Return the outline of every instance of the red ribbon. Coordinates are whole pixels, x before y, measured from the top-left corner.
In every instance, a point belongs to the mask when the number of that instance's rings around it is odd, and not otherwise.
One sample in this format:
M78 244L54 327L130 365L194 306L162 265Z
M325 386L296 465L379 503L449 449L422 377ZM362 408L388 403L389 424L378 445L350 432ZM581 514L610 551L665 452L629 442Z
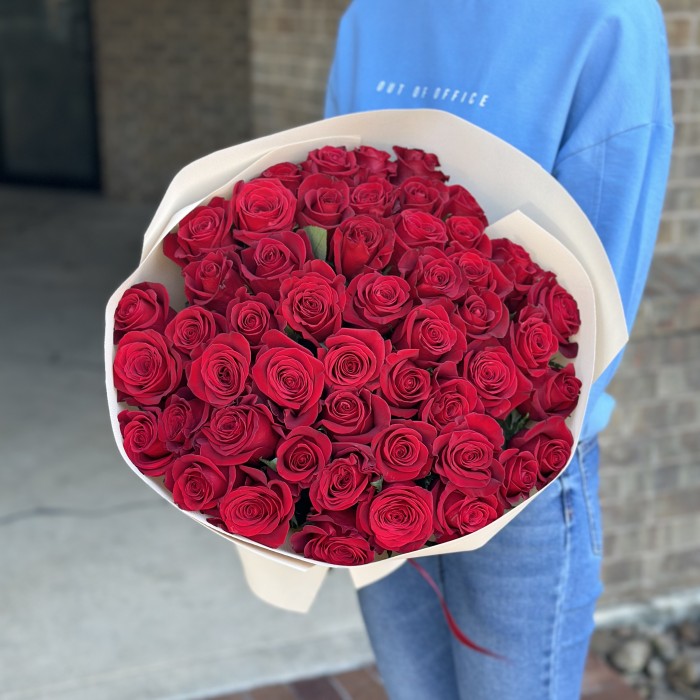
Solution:
M505 662L506 658L474 643L460 629L450 611L440 588L425 568L416 562L413 558L408 558L409 562L430 586L436 595L440 603L446 621L453 635L459 642L465 646L485 655L498 659Z

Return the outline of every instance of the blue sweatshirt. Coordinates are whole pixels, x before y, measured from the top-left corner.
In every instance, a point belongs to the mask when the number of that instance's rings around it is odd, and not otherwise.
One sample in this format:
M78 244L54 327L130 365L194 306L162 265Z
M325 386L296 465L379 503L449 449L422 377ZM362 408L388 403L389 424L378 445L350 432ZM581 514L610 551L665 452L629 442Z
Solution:
M652 257L669 168L673 134L668 53L663 16L656 0L354 0L341 20L326 96L326 117L363 110L430 107L447 110L487 130L529 155L557 178L583 209L603 242L618 281L629 330L636 315ZM615 403L605 390L619 363L619 356L593 386L581 440L591 438L607 425Z

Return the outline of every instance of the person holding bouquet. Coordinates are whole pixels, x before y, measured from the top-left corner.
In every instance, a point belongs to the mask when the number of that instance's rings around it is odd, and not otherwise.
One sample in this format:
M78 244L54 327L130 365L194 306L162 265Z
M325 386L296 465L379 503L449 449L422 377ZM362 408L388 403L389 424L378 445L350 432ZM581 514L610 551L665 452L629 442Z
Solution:
M668 53L662 12L655 0L574 0L566 3L459 0L354 0L343 15L327 89L325 117L374 109L435 108L449 111L511 143L553 174L582 208L600 237L616 274L629 330L634 322L651 261L669 169L673 134ZM598 490L598 435L609 422L615 401L605 391L620 361L619 356L593 386L580 442L571 465L552 487L482 548L475 551L424 558L423 564L439 586L456 621L480 644L504 657L505 661L469 650L452 637L437 600L413 567L407 566L359 591L360 604L385 687L392 700L573 700L579 697L596 602L601 593L602 526Z

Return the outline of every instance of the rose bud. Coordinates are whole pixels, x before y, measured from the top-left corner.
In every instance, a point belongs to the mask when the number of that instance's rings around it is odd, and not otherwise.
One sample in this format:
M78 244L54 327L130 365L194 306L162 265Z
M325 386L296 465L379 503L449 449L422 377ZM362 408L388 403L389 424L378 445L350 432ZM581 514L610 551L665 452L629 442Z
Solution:
M507 449L501 454L499 459L505 470L504 482L501 488L501 495L511 507L517 505L523 497L527 498L532 490L537 486L539 473L537 461L532 453L515 449Z
M404 180L398 187L398 198L402 209L412 209L427 212L437 217L441 216L448 199L448 188L441 182L435 179L422 176L413 176Z
M383 428L388 427L391 421L391 413L388 405L382 397L365 389L359 391L346 389L336 391L329 394L324 401L319 423L335 441L342 441L365 444L369 444L376 433Z
M269 178L276 179L296 196L298 189L303 177L301 167L297 164L289 162L283 162L274 165L268 168L261 173L261 178Z
M367 541L354 527L354 518L351 519L351 524L341 523L338 517L343 513L323 514L310 516L302 529L291 536L291 545L294 551L301 554L306 558L338 565L350 566L371 563L374 559L374 555Z
M171 342L174 348L188 358L197 357L210 342L219 334L226 330L226 322L223 316L199 306L190 306L183 309L176 314L165 329L165 335Z
M283 544L289 530L289 523L294 513L294 502L289 486L281 480L267 480L263 473L259 472L258 480L247 485L239 486L223 497L219 503L219 511L222 522L228 532L242 536L269 547L276 548Z
M553 416L527 430L522 431L514 436L511 441L509 447L532 453L537 461L539 468L538 488L552 480L567 464L572 454L573 448L573 437L563 418L557 416Z
M361 145L354 150L357 162L360 168L361 176L361 180L371 180L376 177L384 179L392 177L396 174L397 166L395 162L391 161L391 156L388 152L365 145Z
M459 425L449 432L440 434L433 443L433 453L436 457L434 471L443 477L444 481L453 485L465 493L479 495L495 493L503 482L504 474L503 467L497 460L504 442L503 431L497 422L487 415L472 414L465 418L465 422Z
M479 351L468 352L464 359L464 377L473 384L487 412L497 419L502 419L515 408L527 400L532 390L532 384L518 368L507 350L501 346L491 346Z
M429 397L431 385L431 379L428 371L417 366L415 361L418 356L418 350L406 349L388 355L385 363L380 372L380 385L382 394L390 407L392 415L404 418L412 418L418 411L419 405Z
M530 399L522 405L522 410L529 414L530 418L537 421L545 420L549 416L556 415L566 418L572 413L578 402L582 383L575 375L575 370L572 363L560 370L549 369L536 381L534 391Z
M533 262L529 254L524 248L508 239L502 239L492 240L492 260L506 277L514 283L513 292L509 294L506 301L509 308L515 311L520 304L535 280L542 274L540 266Z
M542 308L532 307L524 307L517 317L516 322L511 325L509 334L506 339L505 346L509 349L514 360L519 367L528 373L530 377L539 377L547 371L549 361L558 350L559 344L554 330L548 321L546 313Z
M543 307L559 341L560 345L559 350L567 358L575 357L578 349L577 344L569 342L571 336L578 332L581 322L578 306L573 297L562 287L556 281L556 275L548 272L529 289L527 299L529 304Z
M393 149L397 156L397 173L394 179L394 184L399 184L408 178L414 176L422 176L430 178L442 183L450 178L439 170L440 164L438 158L435 154L428 153L420 149L413 149L396 146Z
M275 300L279 299L280 289L280 284L293 273L299 271L306 262L312 258L311 247L307 237L304 232L283 232L274 234L264 234L260 237L255 239L247 239L249 247L241 252L241 275L255 293L267 293Z
M465 379L458 376L455 362L449 362L438 366L432 376L432 385L429 397L422 405L420 411L420 419L436 427L440 433L465 421L467 415L475 412L479 413L483 412L483 406L473 385Z
M358 530L370 538L370 545L394 552L403 553L413 551L423 546L433 533L433 506L431 494L426 490L411 483L395 483L385 488L371 498L360 503L357 512L357 520Z
M395 218L396 240L392 262L396 263L407 250L414 249L422 249L431 246L443 249L447 242L446 226L441 219L429 213L411 209L406 209L399 212Z
M491 338L503 338L509 330L510 318L508 309L501 298L493 292L486 290L477 290L469 287L463 302L459 304L458 313L464 322L466 335L470 338L480 340Z
M350 184L354 184L358 178L359 168L354 150L349 152L345 147L325 146L317 149L310 151L305 161L301 163L302 170L310 174L325 174L346 181Z
M246 183L238 182L234 188L233 195L234 210L236 218L235 228L255 233L288 231L293 228L296 205L296 198L279 180L272 178L258 178Z
M332 446L329 438L318 430L305 426L294 428L278 445L276 470L279 476L286 481L297 484L302 488L309 488L318 475L319 471L324 468L330 459Z
M391 349L391 343L383 338L376 330L343 328L326 339L324 348L319 348L318 357L324 364L326 385L334 389L360 389L364 387L371 389L377 388L380 370Z
M186 367L187 383L193 394L202 400L215 406L224 406L230 404L243 393L250 372L251 354L250 347L245 337L238 333L226 333L216 336L203 352Z
M404 275L414 291L415 296L424 301L433 298L446 298L454 302L461 300L467 291L467 281L459 265L438 248L432 247L426 247L420 250L410 250L403 254L398 263L399 272Z
M244 285L243 281L239 273L240 263L238 256L232 253L228 256L220 251L213 251L197 261L190 262L183 270L185 289L185 294L189 303L205 307L212 311L223 314L229 302L234 296L237 290Z
M454 306L446 299L435 299L413 308L393 333L392 341L396 349L410 348L418 350L419 354L415 361L418 366L427 368L446 362L459 362L463 357L467 346L463 321L453 313Z
M128 331L145 330L151 329L161 334L164 330L166 325L174 316L175 312L169 305L169 296L167 290L162 284L145 282L134 285L125 291L116 308L114 320L114 341L115 345Z
M332 460L320 469L310 488L309 496L314 507L317 511L341 511L355 506L363 497L367 498L371 489L370 482L371 472L367 472L367 463L371 456L366 445L347 446L343 454L335 454Z
M375 176L371 176L368 181L362 182L350 190L350 208L358 215L368 215L378 218L388 217L394 213L397 198L396 191L386 179Z
M467 286L478 293L482 291L490 291L498 295L501 299L505 299L513 290L513 283L505 277L496 264L486 258L478 251L474 249L468 250L460 250L450 246L447 251L448 258L461 269Z
M183 388L167 398L158 427L158 434L159 438L171 452L178 453L192 449L195 437L202 426L207 421L209 414L209 405L193 396L189 389Z
M232 466L256 461L262 458L273 459L282 434L281 430L275 423L269 408L256 402L256 397L248 395L242 398L239 404L213 409L209 423L203 426L198 441L200 453L221 466Z
M373 328L381 332L388 330L392 325L405 316L413 306L410 286L407 281L400 277L391 275L383 275L377 271L359 275L351 280L347 290L347 303L343 313L343 318L347 323L364 328Z
M281 409L281 418L287 428L291 429L303 425L311 425L317 418L324 385L324 365L308 350L290 339L279 331L270 330L262 338L263 345L259 352L251 372L254 384L260 393L268 398Z
M243 287L237 293L234 299L229 303L226 313L226 320L230 331L237 332L244 336L253 350L257 350L261 344L264 333L271 329L279 329L279 321L275 315L276 303L270 295L262 292L251 296Z
M214 197L207 205L197 206L180 221L177 232L168 235L165 239L163 245L163 252L167 257L183 267L193 260L199 259L208 253L217 250L234 246L231 235L232 221L232 214L230 202L220 197Z
M158 431L161 413L158 408L141 411L122 410L118 415L118 420L123 441L124 449L131 462L144 474L151 477L162 476L166 471L175 458L163 441L159 438Z
M333 232L330 242L330 258L335 268L336 272L350 278L369 269L380 270L386 267L391 259L393 251L395 234L391 222L387 219L378 220L367 215L359 215L346 218Z
M336 226L344 219L353 214L349 207L349 187L347 183L323 174L313 174L305 178L300 185L298 192L297 219L300 226L314 226L323 228L328 230Z
M475 217L482 223L484 227L488 227L488 220L483 210L476 200L467 189L460 185L456 184L449 187L449 198L447 203L443 212L443 216L464 216Z
M438 484L434 491L435 505L435 528L438 543L446 542L477 531L494 521L503 514L504 508L496 494L484 495L465 494L452 485Z
M182 374L182 367L179 355L172 350L168 340L162 335L152 330L132 331L125 334L118 343L113 364L114 384L118 393L118 401L126 401L138 406L153 406L159 404L164 397L172 392L178 387Z
M166 487L172 491L174 501L177 506L186 511L205 511L215 508L219 501L228 491L229 477L214 462L200 455L185 455L174 461L166 482Z
M437 436L437 431L432 425L419 421L401 421L394 423L376 435L372 441L371 448L375 456L377 472L388 482L411 481L425 477L431 470L433 460L431 453L433 442Z
M342 312L346 302L346 293L343 276L336 274L328 264L320 260L312 260L303 267L301 271L292 273L280 286L280 305L278 311L280 318L293 329L301 333L303 337L316 345L320 345L330 335L338 331L342 324Z
M489 259L492 254L492 242L484 232L484 224L482 220L477 217L467 216L450 216L446 221L447 238L451 246L454 250L467 250L472 249L476 250Z

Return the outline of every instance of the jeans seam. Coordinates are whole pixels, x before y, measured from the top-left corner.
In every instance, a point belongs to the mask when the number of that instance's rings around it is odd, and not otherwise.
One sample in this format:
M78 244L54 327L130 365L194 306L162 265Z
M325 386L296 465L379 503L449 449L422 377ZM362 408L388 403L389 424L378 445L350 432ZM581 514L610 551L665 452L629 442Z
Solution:
M588 454L596 444L595 440L590 440L585 451L582 444L579 447L579 469L581 476L582 488L587 514L589 537L593 554L597 556L602 555L602 537L596 522L586 467L585 461Z

